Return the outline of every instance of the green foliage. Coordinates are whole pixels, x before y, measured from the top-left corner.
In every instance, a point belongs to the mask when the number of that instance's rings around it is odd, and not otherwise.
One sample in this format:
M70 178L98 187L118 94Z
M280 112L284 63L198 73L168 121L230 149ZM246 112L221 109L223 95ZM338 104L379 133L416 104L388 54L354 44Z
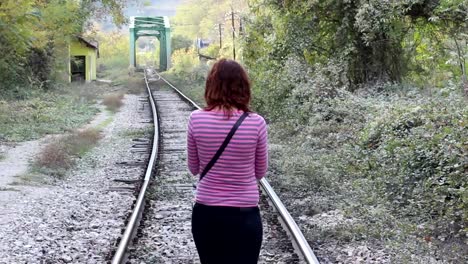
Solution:
M240 46L238 42L243 36L240 34L241 20L244 21L248 10L248 1L242 0L188 0L178 8L176 15L171 21L175 36L182 36L188 39L192 40L192 44L198 38L211 40L212 42L207 51L203 51L200 53L216 58L222 56L232 58L233 54L232 49L234 40L237 46ZM232 37L232 23L230 14L233 10L235 14L234 22L236 31L235 35L236 41ZM219 41L221 37L223 49L219 50ZM241 51L239 49L237 58L241 57ZM221 25L221 30L218 26Z
M468 137L468 110L465 99L451 98L449 105L446 98L441 99L431 99L417 104L399 105L395 106L366 126L360 138L359 172L364 174L373 180L375 190L385 195L400 213L412 215L416 207L419 211L417 215L422 221L430 223L430 228L440 236L465 236L468 217L468 202L466 198L468 194L468 188L466 178L468 167L468 152L465 141Z
M50 88L51 82L68 74L68 65L66 65L68 54L68 44L73 37L82 33L89 18L99 16L100 12L109 12L114 18L116 23L124 22L122 11L123 0L102 0L72 1L52 0L48 1L36 0L15 1L11 0L5 0L0 3L0 52L2 56L0 60L0 78L1 82L0 93L7 93L11 90L26 90L31 87Z
M117 31L112 32L99 32L96 36L96 38L100 44L99 50L100 54L100 57L98 61L100 65L103 65L108 68L122 68L126 69L129 64L129 59L127 55L129 51L129 38L128 34Z
M173 53L177 50L182 49L186 50L190 49L193 45L193 41L187 37L180 35L173 35L171 39L171 43L172 53Z
M201 65L196 51L193 49L187 50L179 49L174 52L172 56L172 60L173 66L169 71L177 76L182 76L187 77L187 75L190 80L194 80L206 77L200 74L199 67Z
M200 53L204 55L206 55L213 58L217 58L220 57L220 51L221 51L219 46L215 44L213 44L209 46L200 50Z
M267 61L258 72L263 72L273 65L280 67L288 56L296 56L306 60L309 65L325 64L331 59L339 62L349 82L348 86L354 89L361 84L379 81L401 82L404 77L432 75L434 68L442 73L451 73L453 77L461 77L467 70L461 70L466 62L465 57L468 51L465 44L468 36L464 33L467 29L468 3L464 1L369 1L365 2L349 1L291 1L279 2L264 0L251 1L253 14L248 25L245 47L246 64L257 67L259 59Z
M81 7L83 11L88 14L88 17L93 17L101 20L109 18L109 15L113 19L114 25L115 23L118 27L128 21L127 20L123 13L123 9L127 1L128 0L81 0Z
M383 83L354 92L348 92L346 72L338 60L310 66L307 61L299 56L290 56L285 58L282 65L277 65L261 56L255 68L249 69L254 78L254 108L270 120L271 165L275 175L269 179L284 197L292 196L298 201L310 198L310 202L291 205L300 215L307 214L313 219L320 219L321 215L336 214L344 219L342 223L329 227L322 223L312 222L309 240L344 245L358 241L375 241L375 245L399 255L392 260L396 263L407 261L412 262L421 256L436 257L448 261L461 261L466 249L460 242L466 235L467 212L466 183L468 150L466 146L468 114L466 100L456 88L449 87L429 92L399 85ZM424 236L429 237L440 252L435 255L423 240ZM261 63L270 63L268 68Z
M31 42L31 38L34 32L34 28L35 23L39 22L39 16L33 10L34 0L24 1L19 6L16 1L7 0L1 2L0 7L0 51L2 54L0 61L0 79L2 82L0 91L3 91L11 87L16 83L23 85L27 83L27 78L24 77L28 74L24 66L26 63L28 50Z

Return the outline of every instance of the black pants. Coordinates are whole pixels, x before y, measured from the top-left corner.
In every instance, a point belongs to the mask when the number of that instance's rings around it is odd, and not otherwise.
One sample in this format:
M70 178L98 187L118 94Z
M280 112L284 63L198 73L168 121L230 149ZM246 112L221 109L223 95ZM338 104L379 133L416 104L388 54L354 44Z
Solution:
M227 207L219 206L208 206L196 203L193 209L192 220L192 232L199 256L202 264L257 264L262 241L262 224L260 214L258 207L248 208Z

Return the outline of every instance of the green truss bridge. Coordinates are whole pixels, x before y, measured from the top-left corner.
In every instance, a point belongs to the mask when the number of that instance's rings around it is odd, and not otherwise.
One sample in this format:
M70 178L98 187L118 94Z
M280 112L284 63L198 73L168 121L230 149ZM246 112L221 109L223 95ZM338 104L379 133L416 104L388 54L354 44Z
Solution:
M160 17L142 17L134 16L130 18L130 24L129 28L130 34L130 66L136 67L136 49L135 45L138 38L144 36L152 36L156 37L159 41L160 45L160 61L159 70L164 71L170 68L171 62L171 32L169 20L168 16Z

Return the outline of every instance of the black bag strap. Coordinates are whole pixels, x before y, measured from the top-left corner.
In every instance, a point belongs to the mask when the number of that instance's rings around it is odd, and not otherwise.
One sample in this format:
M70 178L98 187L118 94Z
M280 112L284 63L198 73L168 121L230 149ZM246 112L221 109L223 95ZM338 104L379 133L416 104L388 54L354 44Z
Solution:
M248 112L244 112L242 116L239 118L230 131L222 144L216 153L210 161L206 166L200 176L200 181L199 179L200 182L205 175L206 175L216 162L219 158L229 143L235 133L241 124L248 115L249 114Z

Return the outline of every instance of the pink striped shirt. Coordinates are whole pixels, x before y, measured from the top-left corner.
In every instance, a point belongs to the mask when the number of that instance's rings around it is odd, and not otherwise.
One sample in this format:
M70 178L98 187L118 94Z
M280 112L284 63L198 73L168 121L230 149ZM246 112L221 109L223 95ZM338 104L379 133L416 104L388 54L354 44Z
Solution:
M267 139L267 130L265 120L259 114L251 113L240 126L216 163L200 182L197 188L196 201L202 204L214 206L247 207L257 206L259 199L258 180L265 176L268 164ZM195 110L191 115L189 120L187 137L188 165L190 172L194 175L200 174L219 148L233 126L243 112L237 110L228 120L223 111L213 111Z

